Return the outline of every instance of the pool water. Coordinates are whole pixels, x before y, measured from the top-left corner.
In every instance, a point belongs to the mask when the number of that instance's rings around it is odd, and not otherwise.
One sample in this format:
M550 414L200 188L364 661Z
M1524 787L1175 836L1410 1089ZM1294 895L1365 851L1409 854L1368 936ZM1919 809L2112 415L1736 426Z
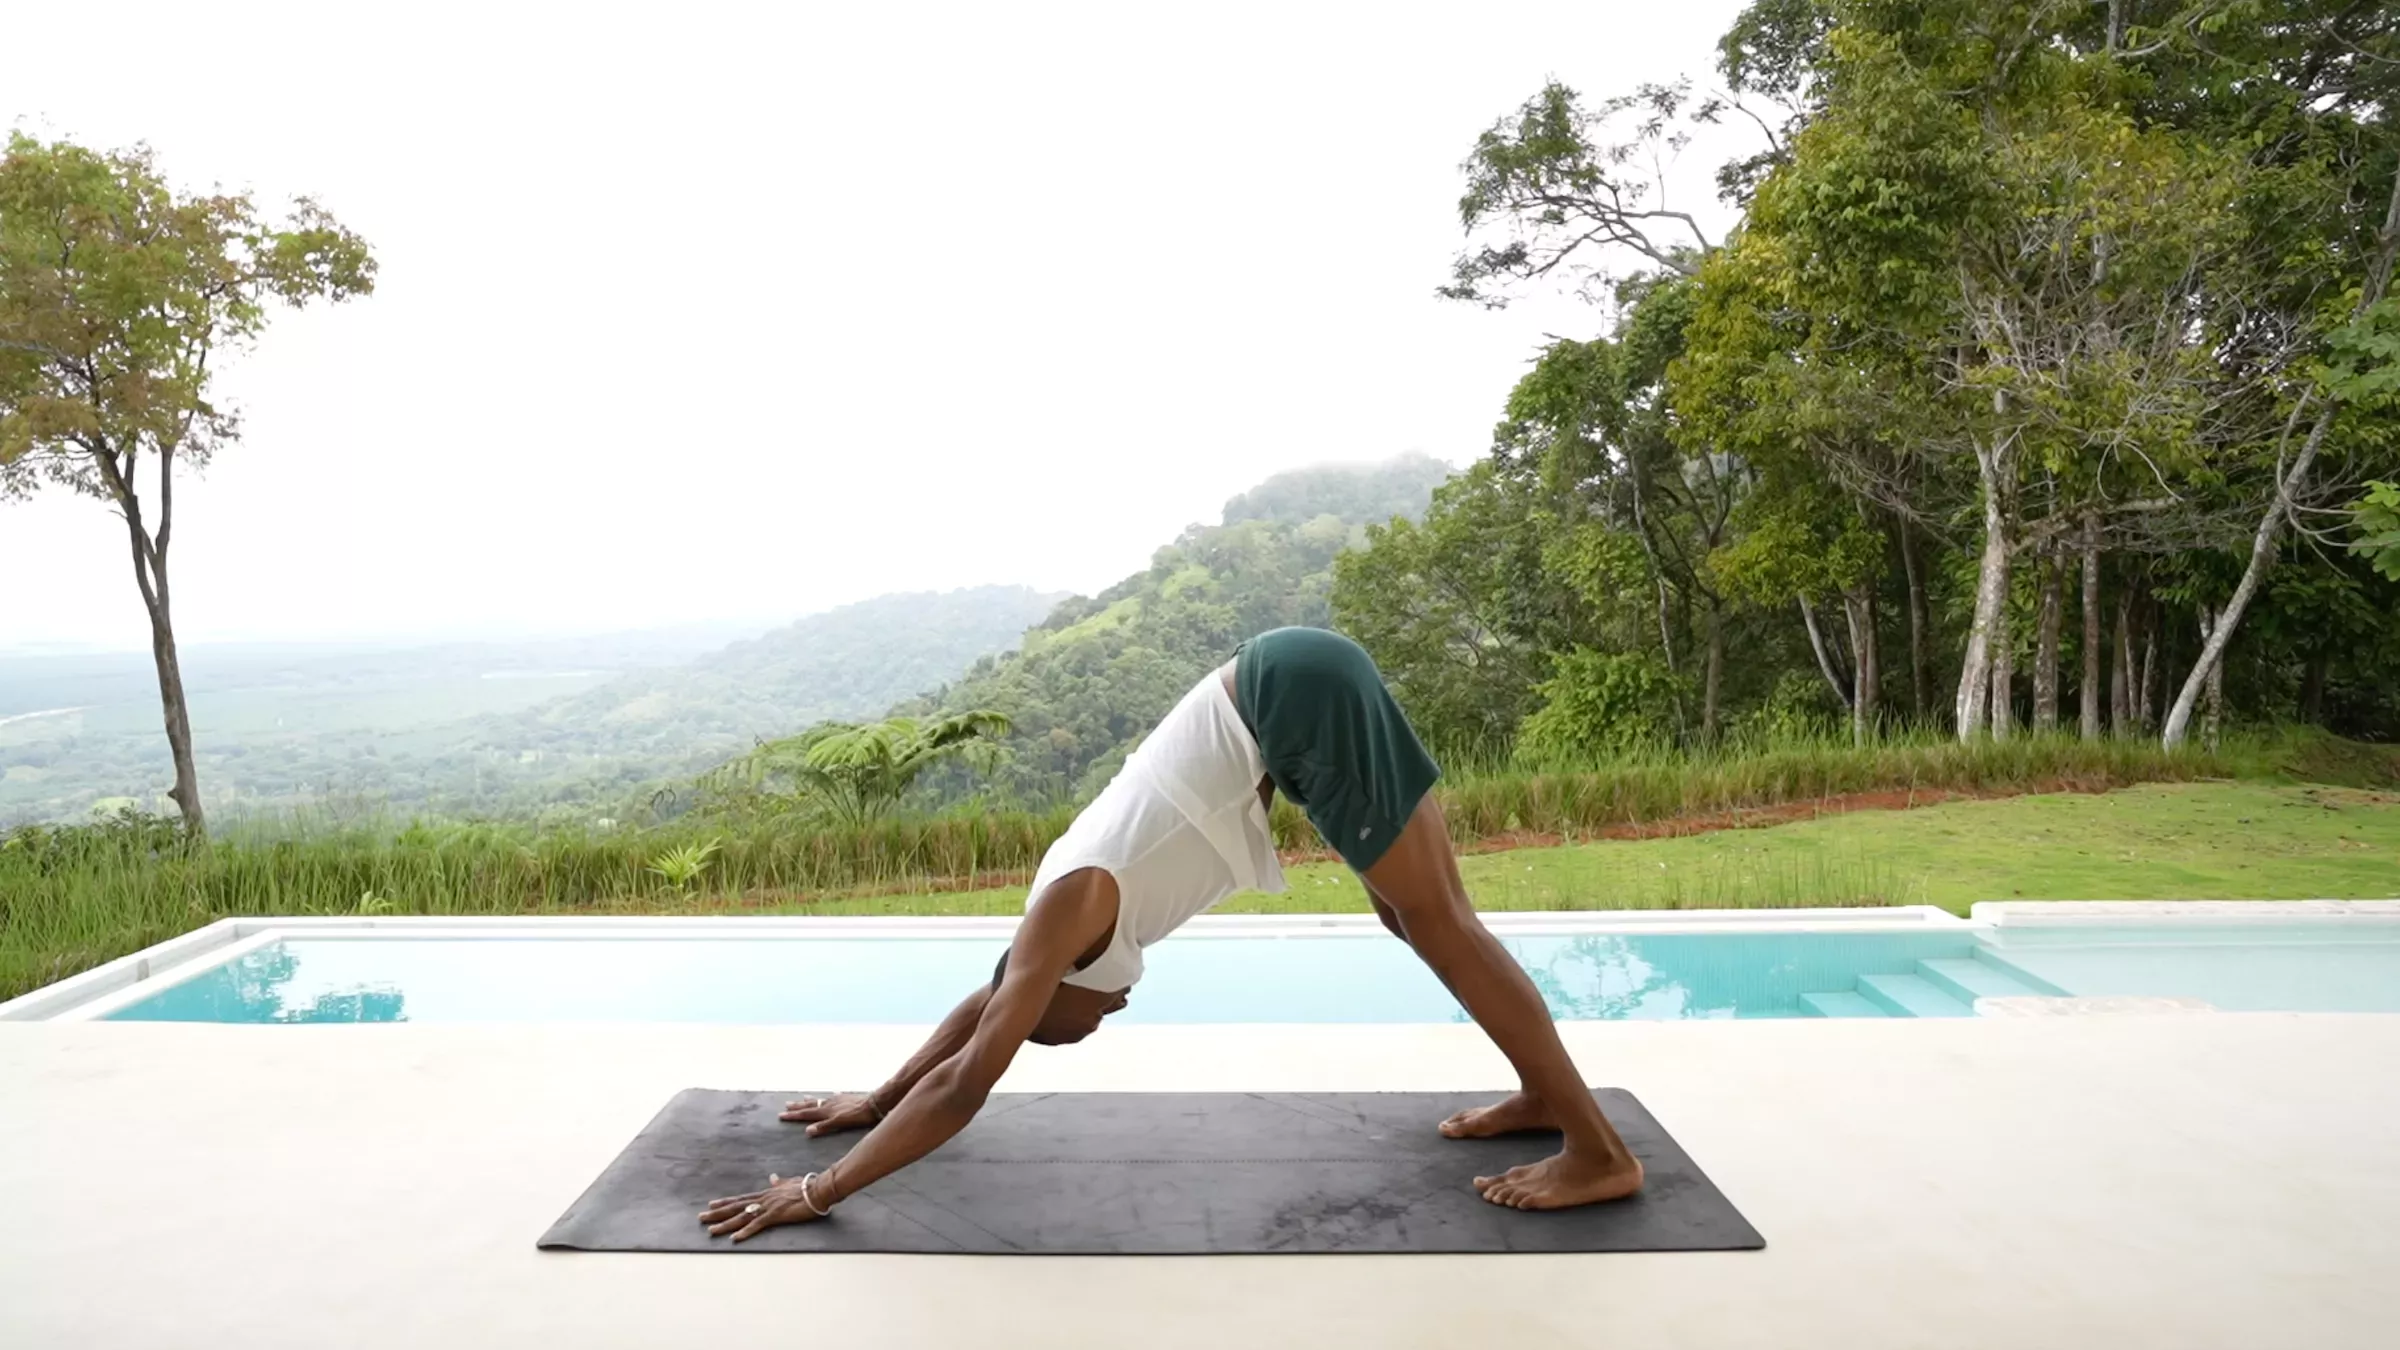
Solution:
M1988 950L2022 973L2081 995L2169 996L2200 999L2226 1011L2400 1012L2400 920L2346 919L2319 923L2130 925L2000 928Z
M726 938L544 938L291 937L257 948L110 1014L113 1019L259 1023L617 1021L739 1023L936 1021L989 976L1005 942L1000 938ZM1907 970L1926 957L1963 956L1974 943L1966 932L1821 933L1531 936L1502 938L1560 1019L1652 1019L1802 1016L1805 993L1851 985L1862 972ZM1116 1021L1139 1023L1374 1023L1464 1020L1458 1005L1407 947L1385 936L1210 937L1194 934L1173 938L1146 951L1147 972Z
M1559 1020L1973 1016L1978 998L2134 995L2197 998L2225 1011L2400 1012L2400 919L2318 922L2066 924L1866 931L1596 933L1501 938ZM246 1023L485 1022L933 1023L989 977L1005 938L638 935L427 937L393 934L283 937L206 968L109 1014L112 1019ZM1462 1010L1408 948L1382 934L1349 933L1276 936L1182 934L1147 951L1148 972L1117 1021L1137 1023L1417 1023L1465 1020Z

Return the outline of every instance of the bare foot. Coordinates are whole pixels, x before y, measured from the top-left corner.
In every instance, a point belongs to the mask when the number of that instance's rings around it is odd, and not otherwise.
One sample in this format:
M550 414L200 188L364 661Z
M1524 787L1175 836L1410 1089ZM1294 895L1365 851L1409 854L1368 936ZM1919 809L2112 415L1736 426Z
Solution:
M1557 1209L1623 1198L1639 1191L1644 1179L1640 1162L1628 1156L1620 1160L1594 1160L1563 1152L1540 1162L1516 1167L1498 1177L1476 1177L1475 1186L1487 1202L1518 1209Z
M1559 1127L1547 1105L1530 1093L1520 1091L1491 1106L1462 1110L1440 1123L1439 1132L1446 1137L1457 1139L1490 1137L1520 1132L1539 1131L1556 1131Z

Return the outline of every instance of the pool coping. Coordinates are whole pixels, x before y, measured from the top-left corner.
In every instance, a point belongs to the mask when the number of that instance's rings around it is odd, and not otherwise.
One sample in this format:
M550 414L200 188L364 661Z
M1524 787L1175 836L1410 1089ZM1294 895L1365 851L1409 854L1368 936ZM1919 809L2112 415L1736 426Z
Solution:
M262 946L289 936L338 936L355 939L462 938L698 939L737 936L778 939L995 937L1015 931L1019 916L356 916L262 916L225 918L0 1003L0 1021L91 1021ZM1840 931L1847 933L1981 927L1933 905L1807 909L1500 911L1482 915L1487 926L1502 936L1546 936L1637 932L1656 933ZM1177 936L1313 938L1382 932L1372 914L1201 915L1184 925Z
M1971 921L2001 927L2104 925L2130 920L2239 925L2285 923L2297 920L2400 920L2400 899L2316 900L2202 901L2038 901L1977 902L1970 907Z

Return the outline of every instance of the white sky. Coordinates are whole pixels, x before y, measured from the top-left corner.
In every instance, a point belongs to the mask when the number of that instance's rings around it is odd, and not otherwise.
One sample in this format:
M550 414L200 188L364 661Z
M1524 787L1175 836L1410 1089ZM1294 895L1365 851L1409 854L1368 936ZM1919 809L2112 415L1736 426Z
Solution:
M1555 75L1595 97L1684 72L1708 80L1714 41L1741 3L1392 6L667 5L262 6L180 2L13 7L0 122L107 146L147 140L177 185L251 187L266 203L309 192L377 248L378 293L336 309L281 316L218 385L246 411L247 437L180 493L172 575L184 641L566 633L723 618L773 621L886 591L1000 582L1089 591L1145 564L1152 549L1277 469L1423 450L1460 464L1483 453L1507 388L1546 332L1588 336L1601 314L1555 298L1493 313L1433 298L1457 246L1458 165L1476 134ZM0 509L0 644L146 645L120 524L95 502L55 495ZM1705 144L1678 166L1672 200L1721 223Z

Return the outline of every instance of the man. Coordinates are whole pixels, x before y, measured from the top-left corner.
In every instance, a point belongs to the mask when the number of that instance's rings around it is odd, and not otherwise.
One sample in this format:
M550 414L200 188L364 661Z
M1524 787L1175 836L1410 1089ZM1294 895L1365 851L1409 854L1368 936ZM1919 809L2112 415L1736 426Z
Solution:
M1189 918L1242 889L1285 889L1266 820L1273 791L1293 800L1363 881L1380 921L1426 962L1516 1068L1521 1089L1496 1105L1458 1112L1437 1127L1453 1139L1556 1129L1565 1139L1556 1156L1473 1182L1486 1201L1522 1209L1550 1209L1621 1198L1640 1188L1643 1171L1602 1114L1570 1059L1532 982L1476 917L1464 890L1441 812L1428 791L1439 774L1361 647L1326 630L1286 628L1259 635L1195 687L1138 748L1112 782L1047 853L1032 885L1026 916L988 986L971 993L888 1083L872 1092L789 1104L780 1118L818 1134L866 1128L864 1139L828 1170L714 1202L700 1217L713 1234L742 1240L771 1227L826 1217L841 1200L934 1150L970 1123L1024 1041L1057 1046L1079 1042L1127 1002L1146 949Z

